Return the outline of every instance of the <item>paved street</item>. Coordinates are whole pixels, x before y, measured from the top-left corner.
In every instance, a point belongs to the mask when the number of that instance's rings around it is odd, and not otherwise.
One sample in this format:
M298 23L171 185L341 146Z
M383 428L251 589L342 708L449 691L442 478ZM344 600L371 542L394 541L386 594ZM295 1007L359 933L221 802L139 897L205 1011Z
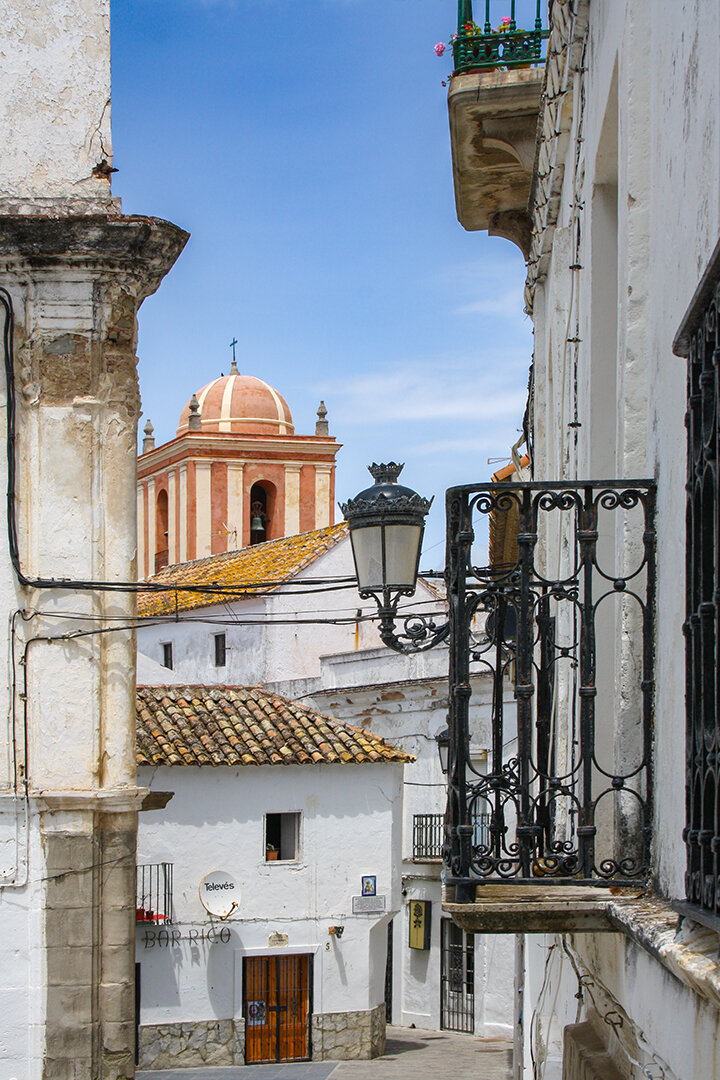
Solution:
M137 1080L251 1080L415 1080L451 1074L455 1080L511 1080L511 1048L507 1042L481 1040L472 1036L403 1028L389 1028L386 1053L384 1057L368 1061L326 1062L137 1072Z

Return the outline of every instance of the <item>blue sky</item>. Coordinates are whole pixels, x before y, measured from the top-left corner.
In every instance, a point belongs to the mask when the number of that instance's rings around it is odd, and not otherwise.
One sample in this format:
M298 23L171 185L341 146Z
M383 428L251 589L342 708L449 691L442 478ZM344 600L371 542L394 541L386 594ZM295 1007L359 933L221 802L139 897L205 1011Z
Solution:
M173 436L182 407L192 392L230 367L230 339L238 337L238 367L275 385L291 404L297 432L313 432L318 401L325 398L331 432L345 445L338 458L337 493L342 500L366 486L368 461L396 459L407 462L402 479L425 495L436 494L426 539L425 566L442 564L444 488L488 479L494 468L486 459L507 457L522 419L532 346L531 323L522 311L523 261L519 250L504 240L462 230L454 206L445 87L452 62L434 55L434 42L448 39L457 12L452 0L115 0L112 4L114 189L126 211L169 218L192 233L188 246L161 288L141 309L139 355L144 418L151 417L159 442ZM510 7L499 2L494 22Z

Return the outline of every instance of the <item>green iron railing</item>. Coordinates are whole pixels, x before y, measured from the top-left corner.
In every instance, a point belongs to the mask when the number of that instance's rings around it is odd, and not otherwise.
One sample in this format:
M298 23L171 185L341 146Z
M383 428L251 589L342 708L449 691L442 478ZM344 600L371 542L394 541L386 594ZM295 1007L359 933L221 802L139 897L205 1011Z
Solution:
M485 0L485 20L482 26L473 21L472 0L458 0L458 27L457 36L452 43L454 62L454 76L472 71L505 68L510 69L528 66L544 62L544 43L550 32L542 27L541 0L537 0L534 27L529 30L517 28L516 19L516 0L510 0L510 14L504 16L497 27L493 27L490 17L491 0ZM494 8L499 9L501 5L495 3ZM507 11L507 2L503 5Z

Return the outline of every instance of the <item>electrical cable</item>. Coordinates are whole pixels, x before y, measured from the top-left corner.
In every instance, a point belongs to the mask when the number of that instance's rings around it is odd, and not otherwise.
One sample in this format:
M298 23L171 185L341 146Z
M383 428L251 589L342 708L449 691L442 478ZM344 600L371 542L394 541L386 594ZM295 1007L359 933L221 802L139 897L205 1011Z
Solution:
M273 625L340 625L349 626L358 623L376 622L376 617L372 612L360 616L353 614L324 618L298 618L296 612L289 612L281 617L260 615L255 618L239 614L224 616L206 616L202 617L165 615L138 617L134 620L129 620L127 616L112 616L106 617L101 614L32 612L29 617L42 617L48 620L55 618L61 621L86 623L96 621L117 624L103 627L107 631L137 630L155 626L176 625L181 623L214 626ZM447 613L443 610L422 612L422 618L445 618ZM412 618L415 612L409 611L401 615L401 619Z
M3 347L7 397L6 420L6 437L8 478L7 487L7 524L10 559L19 582L28 588L135 593L172 592L192 592L211 595L243 597L246 592L249 597L260 595L260 589L274 589L286 583L287 579L252 583L245 586L224 586L202 582L176 583L29 577L21 567L17 532L16 499L17 466L16 455L16 408L14 342L14 311L11 293L0 285L0 303L4 309ZM348 588L356 584L356 577L346 575L335 578L305 579L308 587L318 584L338 585L344 582ZM440 579L444 575L437 571L428 571L420 576Z

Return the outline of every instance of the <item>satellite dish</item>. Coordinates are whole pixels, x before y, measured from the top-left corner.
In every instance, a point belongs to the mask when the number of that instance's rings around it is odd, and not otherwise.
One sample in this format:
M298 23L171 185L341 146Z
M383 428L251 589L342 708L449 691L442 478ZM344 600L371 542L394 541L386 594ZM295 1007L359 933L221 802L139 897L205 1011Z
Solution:
M239 887L232 875L222 871L215 871L206 875L200 882L199 891L201 903L210 914L225 919L238 908L241 896Z

